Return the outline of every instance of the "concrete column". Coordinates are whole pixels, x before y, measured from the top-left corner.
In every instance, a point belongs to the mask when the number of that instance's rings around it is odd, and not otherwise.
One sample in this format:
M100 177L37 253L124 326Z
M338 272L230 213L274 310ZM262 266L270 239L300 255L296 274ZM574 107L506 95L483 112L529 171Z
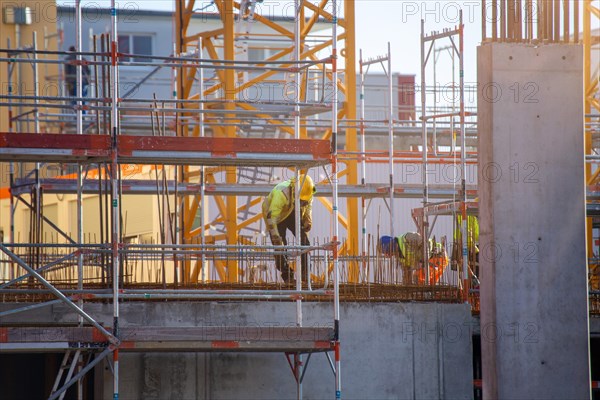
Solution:
M534 45L495 43L480 46L478 50L479 202L481 232L480 243L481 285L481 327L484 399L590 399L589 339L586 265L582 47L577 45Z

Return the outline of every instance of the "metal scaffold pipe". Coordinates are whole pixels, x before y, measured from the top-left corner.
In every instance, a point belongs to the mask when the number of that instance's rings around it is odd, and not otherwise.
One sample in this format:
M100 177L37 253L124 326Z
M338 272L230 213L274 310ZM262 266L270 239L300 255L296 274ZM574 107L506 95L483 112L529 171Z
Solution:
M154 62L142 62L120 61L120 67L155 67L160 68L167 67L171 68L176 67L185 67L208 68L216 70L260 71L264 71L264 66L251 66L247 64L294 64L294 61L276 62L270 63L262 61L228 61L229 66L216 63L226 63L226 60L202 60L195 58L186 58L151 56L140 54L118 53L118 57L131 58L148 58L166 60L162 63ZM34 61L32 59L16 57L0 57L0 62L12 62L18 64L62 64L63 60L43 60L39 59ZM317 65L324 64L327 60L315 60L307 62L303 65L291 68L300 71L305 70L312 66ZM94 66L109 66L112 64L108 61L85 61L85 65ZM106 56L110 57L110 53L96 52L81 52L81 56ZM269 67L269 70L280 72L290 72L290 67ZM21 53L42 55L49 52L21 50ZM10 49L0 49L0 53L5 52L10 52ZM60 52L60 54L69 54L72 52Z
M201 200L200 198L201 209L200 224L201 230L200 235L201 243L204 247L206 243L206 228L205 230L206 223L205 219L206 203L205 193L206 187L205 166L200 166L200 192ZM204 105L203 101L205 100L204 93L204 68L200 67L199 70L199 99L201 102L199 106L200 110L204 112ZM205 137L205 114L202 112L199 115L199 123L200 137ZM199 57L203 58L203 43L201 37L198 44ZM206 258L204 252L201 257L201 267L202 271L205 271L206 265Z
M78 98L76 112L76 130L77 134L83 134L83 111L82 109L83 103L81 99L83 96L83 71L81 51L82 51L82 24L80 0L78 0L76 10L76 44L77 58L76 94ZM77 243L83 243L83 214L82 181L82 165L78 163L77 170L77 224ZM83 289L83 255L80 251L77 258L78 272L78 289ZM83 309L83 301L79 300L78 305ZM78 323L83 324L81 317Z
M394 230L395 220L394 193L394 127L393 94L393 77L391 68L391 45L388 41L387 65L388 91L389 98L388 99L388 144L389 152L388 156L389 170L389 182L390 192L389 196L390 208L390 236L395 238L395 228Z
M296 166L295 171L295 182L293 190L295 191L294 201L295 239L297 243L302 244L302 232L300 196L300 189L305 181L300 182L300 171ZM300 9L301 5L299 0L294 0L294 54L293 59L298 62L301 57L301 11ZM294 355L294 370L295 374L298 400L303 399L303 392L302 381L300 377L304 368L301 354ZM302 266L302 255L296 254L295 261L296 291L301 290L302 286L303 273L302 268L307 266ZM294 139L300 139L300 129L301 125L300 116L300 107L296 104L294 107L293 123L294 127ZM294 73L294 81L295 103L301 102L301 74L299 70ZM302 304L302 300L299 296L296 300L296 326L302 327L303 323ZM310 272L306 271L307 281L310 286Z
M366 151L365 140L365 75L362 48L359 51L359 73L360 79L359 83L360 91L359 99L360 109L360 117L359 121L360 125L360 154L359 152L361 167L361 183L364 187L366 183L366 159L365 155ZM366 205L366 200L363 195L361 198L361 253L363 257L363 270L366 271L366 279L369 280L369 274L367 268L366 256L367 248L367 241L366 226L367 222Z
M426 116L426 93L424 89L426 86L426 67L430 52L435 43L432 39L430 46L429 53L425 56L425 46L427 39L425 36L425 21L421 19L421 104L422 144L422 171L423 199L423 213L421 221L422 255L423 265L427 265L428 261L428 238L429 234L428 223L428 217L426 209L429 203L429 187L427 168L428 170L428 138ZM426 281L429 284L429 268L425 267Z
M293 189L295 192L294 201L295 237L297 243L301 244L301 221L300 198L300 191L301 185L305 183L300 181L300 172L297 167L295 170L295 185ZM301 46L300 33L301 29L300 22L300 4L299 0L294 0L294 60L299 61L301 57ZM295 270L296 280L296 290L300 290L302 286L302 268L301 257L298 253L296 257L296 266ZM294 105L294 139L300 139L300 106ZM294 74L295 96L295 103L300 101L301 76L299 70ZM303 320L301 299L296 300L296 323L301 328ZM300 380L297 380L297 391L298 399L302 399L302 386ZM301 371L301 362L297 366Z
M329 289L311 290L269 290L221 289L216 290L206 289L154 289L150 290L134 289L123 289L121 294L126 295L141 295L148 299L158 299L162 295L168 295L174 298L177 296L181 297L192 296L198 298L219 296L224 299L229 298L236 298L246 296L288 296L287 299L294 299L299 296L329 297L333 295L333 291ZM90 301L99 298L110 298L111 294L110 290L96 289L65 289L60 292L71 297ZM52 292L47 289L3 289L2 294L25 294L32 295L51 294ZM17 310L20 312L32 308L36 308L54 304L56 303L53 301L34 306L27 306ZM8 310L10 311L0 313L0 316L8 315L15 312L15 310Z
M464 34L463 15L461 9L460 13L459 32L459 47L458 51L459 63L460 120L461 138L461 190L462 212L462 224L461 228L462 248L462 257L463 263L462 267L463 289L463 301L468 302L469 280L468 251L468 242L467 238L468 230L467 226L468 222L466 208L467 201L466 178L466 160L467 156L466 147L465 103L464 88Z
M0 250L5 254L13 261L34 277L53 294L55 295L68 306L85 319L95 327L114 344L118 344L118 338L103 327L83 310L81 309L70 300L61 292L57 289L34 269L26 263L23 260L1 243L0 244Z
M334 313L335 347L335 377L336 399L341 399L342 388L341 385L341 372L340 349L339 337L340 323L339 286L339 262L338 255L339 247L338 240L339 236L338 185L337 157L338 113L338 97L337 82L338 78L337 61L338 56L337 49L338 34L337 29L338 18L337 1L332 1L332 52L331 56L332 64L332 89L333 93L332 98L332 159L332 173L331 173L333 189L333 233L332 237L333 247L334 283ZM347 5L345 1L346 11L354 12L354 4Z
M76 70L77 74L76 79L76 95L79 99L77 100L76 117L76 130L77 134L83 134L83 101L80 99L84 96L83 89L83 67L82 62L83 58L81 54L82 49L82 26L81 1L77 0L76 13L76 37L77 65ZM77 243L83 243L83 199L82 164L77 164L77 198L76 202L77 208ZM83 287L84 261L83 254L79 252L77 258L77 288L81 290ZM77 381L78 398L83 398L83 383L81 379ZM78 305L82 310L84 306L83 299L78 299ZM79 326L83 326L84 319L79 315ZM78 364L82 361L80 357ZM77 370L81 370L80 366Z
M117 151L116 145L119 126L118 97L118 42L117 15L116 0L111 0L111 42L110 55L111 65L111 96L112 96L110 125L112 142L111 176L112 229L111 234L112 256L113 322L113 331L115 336L119 338L119 273L120 255L118 250L120 239L120 209L118 191L118 174ZM113 399L118 400L119 396L119 360L118 358L119 350L115 349L113 353Z
M9 197L9 208L10 206L9 214L10 218L9 239L11 243L15 243L15 219L14 215L15 211L15 200L11 190L11 194ZM7 64L7 78L8 94L10 97L13 93L13 84L12 80L13 76L13 63L9 61ZM13 133L13 109L12 100L9 96L8 105L8 132ZM9 184L12 189L15 179L15 171L14 164L11 160L9 164ZM10 48L11 46L10 38L7 38L7 47ZM12 267L10 278L14 278Z
M467 152L467 140L466 117L471 115L465 108L464 59L464 26L462 22L462 11L459 12L460 25L452 29L447 29L442 32L435 32L425 36L424 21L421 21L421 79L422 87L426 88L426 67L433 50L434 60L434 74L436 52L434 44L436 40L448 38L451 44L438 50L450 49L452 56L452 74L454 82L454 55L458 56L460 64L459 69L460 78L458 87L460 106L458 113L454 112L442 114L426 115L427 110L426 106L427 96L425 89L421 91L421 97L422 155L422 163L423 205L421 209L413 210L413 214L421 231L422 238L422 255L426 285L437 283L436 275L430 276L436 268L435 260L431 263L429 256L437 253L433 251L438 245L428 238L434 228L429 226L428 216L439 216L439 204L429 204L431 194L428 175L428 168L430 161L428 151L429 144L426 121L434 121L434 130L437 118L452 117L451 121L452 149L455 145L453 126L454 122L454 116L458 116L460 123L460 189L458 193L461 198L450 203L453 220L459 213L461 220L459 227L455 222L453 234L455 238L460 234L462 239L460 266L457 273L458 283L464 301L468 300L470 272L468 263L467 234L467 200L469 196L466 182L467 164L472 162L470 156ZM435 149L431 163L436 164L443 158L437 157ZM452 163L457 164L456 151L452 151L455 157ZM436 140L434 136L433 146L437 146ZM457 47L455 36L459 42ZM428 42L429 48L425 50ZM434 106L434 112L438 111ZM456 193L454 187L452 192Z
M50 96L46 96L49 104L48 110L51 106L61 106L74 112L51 114L20 114L19 120L31 124L36 119L39 124L41 122L43 131L47 127L49 131L60 130L70 136L71 133L83 134L84 133L103 135L101 138L92 138L103 145L95 149L103 154L96 158L94 155L68 158L67 161L74 164L89 164L89 169L82 169L80 165L77 172L77 182L75 187L73 176L64 177L69 181L68 194L73 194L77 190L77 232L73 223L70 228L79 247L75 250L48 246L46 250L41 246L42 240L30 247L43 255L43 276L53 282L57 282L75 290L83 290L83 287L100 285L107 288L108 292L102 294L104 298L113 299L112 311L115 335L118 339L120 310L119 310L119 302L125 295L131 295L137 299L142 293L126 293L122 291L124 286L136 285L143 281L134 281L138 277L130 278L137 273L147 275L148 280L155 279L159 281L161 271L163 288L169 288L173 264L182 263L182 260L192 260L195 262L200 259L201 268L213 268L213 271L217 270L215 260L221 257L229 261L246 262L252 267L265 267L264 270L270 273L266 268L271 267L265 263L265 265L258 265L261 260L258 256L269 257L274 253L285 251L290 258L295 257L297 261L298 282L307 271L306 266L302 266L301 255L314 246L303 246L301 242L297 249L291 246L283 250L274 248L265 249L259 243L255 247L260 249L249 254L234 249L223 251L206 249L206 242L212 240L221 241L222 226L227 224L219 221L215 230L209 221L205 221L205 209L210 206L203 203L205 196L217 196L241 197L238 193L214 194L212 185L216 174L216 180L225 178L212 172L212 168L206 168L210 177L207 179L202 162L190 165L189 175L177 177L177 171L174 176L172 170L166 172L170 167L163 170L163 179L168 173L173 182L189 179L197 179L201 167L201 229L197 229L195 220L184 226L184 218L178 219L180 214L189 212L189 209L176 209L175 218L182 226L175 226L174 232L178 239L192 237L196 244L198 232L201 235L200 246L193 244L188 248L178 247L178 243L162 239L163 247L159 249L129 247L129 240L147 240L140 235L137 238L128 237L124 240L125 231L127 230L127 215L120 198L122 194L120 187L123 187L123 193L131 193L127 182L120 175L123 165L115 163L115 159L123 163L129 161L124 154L129 150L119 148L120 154L117 154L116 139L121 143L121 135L132 133L126 128L137 129L135 132L141 131L137 113L126 112L148 110L148 102L154 101L154 114L150 116L158 119L162 115L163 127L171 124L178 129L176 136L182 136L184 129L179 129L179 127L185 126L186 134L197 136L199 126L200 136L203 136L205 127L218 125L223 131L253 135L259 133L255 125L251 131L245 131L247 125L260 124L265 127L274 125L277 119L285 123L276 127L277 131L286 136L293 131L288 128L293 126L294 140L323 133L327 139L331 133L331 147L325 160L318 163L306 162L302 160L289 162L286 167L296 168L296 177L306 173L307 168L324 165L331 160L333 173L329 190L323 192L322 198L331 196L334 216L331 224L332 235L328 239L327 250L311 259L317 266L310 265L314 269L316 278L314 281L320 285L323 276L326 288L331 279L331 272L333 271L334 290L329 292L334 296L333 315L336 335L336 348L335 348L336 397L341 398L341 362L340 362L339 329L340 329L340 282L354 282L360 272L356 260L363 260L368 263L368 259L357 259L352 239L347 241L340 239L340 236L352 235L354 228L358 226L354 211L345 211L353 214L346 229L339 227L346 218L340 212L340 196L347 196L339 185L341 180L351 186L356 184L356 172L346 173L340 157L341 148L345 146L351 151L355 152L354 139L351 139L356 129L354 96L354 54L348 55L341 44L345 40L349 50L354 42L354 28L349 25L343 35L338 32L338 23L343 26L343 22L338 21L338 8L340 4L347 6L345 15L353 21L354 4L351 1L334 5L333 14L324 14L316 8L305 7L304 2L296 0L296 31L294 40L297 53L294 56L297 59L290 62L285 61L255 63L241 66L233 59L222 60L224 71L259 69L262 68L270 72L289 72L288 76L294 76L299 98L294 102L271 102L276 105L286 105L278 110L271 111L274 107L265 107L265 110L251 110L243 107L251 103L238 100L236 92L223 101L219 98L223 94L216 91L225 87L225 78L217 81L217 74L205 82L203 72L207 69L211 73L218 68L219 61L211 60L212 64L202 59L203 43L198 44L200 57L196 57L193 51L189 51L197 37L190 41L182 40L184 49L176 50L186 57L172 57L170 62L160 64L165 68L178 68L181 74L178 78L190 81L189 87L197 91L197 77L193 74L200 68L200 102L194 99L186 100L189 93L179 93L180 99L165 100L162 104L167 104L168 108L160 106L156 99L121 99L120 97L124 94L119 92L119 84L125 77L126 67L155 64L158 57L144 57L128 53L119 53L120 40L117 23L122 22L122 16L118 16L117 3L115 1L110 2L111 36L102 36L102 52L84 52L81 45L81 1L76 1L77 24L79 32L77 34L76 59L71 62L76 73L77 90L74 96L70 96L70 93L50 99ZM388 43L388 64L387 65L389 85L389 116L380 121L378 134L385 135L386 131L390 137L390 147L386 157L390 165L390 186L383 184L383 194L376 197L389 198L392 209L394 198L394 167L396 155L392 143L394 134L400 134L403 131L397 125L399 122L393 118L393 81L390 59L391 47ZM301 58L316 58L316 55L305 51L313 45L311 39L306 39L313 23L320 23L322 17L332 22L333 42L322 42L331 47L331 56L324 62L302 61ZM84 202L81 194L90 194L90 200L99 192L100 220L101 221L101 243L106 243L105 247L93 249L82 246L84 241L96 241L93 232L84 236L84 214L87 221L87 212L83 213L82 206L85 202L87 211L87 201ZM332 85L329 99L325 99L326 95L321 96L322 100L318 104L304 101L307 99L300 86L309 88L313 80L318 83L318 80L322 78L323 86ZM93 66L93 74L91 79L97 80L99 84L89 86L94 88L89 97L83 92L85 90L83 71L89 66ZM205 48L212 55L213 52L217 55L230 44L217 42L215 51L215 43L212 36L203 38L206 39ZM270 153L268 156L254 155L251 165L257 165L264 158L269 165L284 165L280 160L285 159L287 154L276 154L281 157L274 162ZM118 349L114 352L115 370L114 373L114 397L117 398L119 395ZM12 96L8 101L22 101L23 107L45 100L36 94L35 99L16 98ZM162 267L167 269L167 277L165 278L164 271L152 269L154 266L149 264L155 263L162 255L171 257L162 263ZM254 281L255 287L272 287L273 282L267 273L264 281ZM188 190L185 194L174 192L178 202L185 196L196 196L198 194L197 186L192 189L193 193ZM169 191L172 186L167 186L165 182L160 190L157 190L158 195L169 200ZM302 124L302 121L311 121L313 116L322 112L325 105L331 114L321 118L317 115L314 123ZM240 15L234 10L238 4L232 1L225 5L228 14ZM94 177L89 179L98 185L94 192L87 192L88 173ZM256 119L245 120L239 111L247 111L257 114ZM363 184L366 178L366 161L372 161L364 156L364 150L360 155L363 163ZM61 162L54 155L48 156L43 151L40 160ZM232 207L227 207L227 218L234 218L234 214L240 215L247 210L236 209L237 213L230 213ZM217 41L228 42L231 39L230 33L221 33ZM60 58L65 55L73 53L55 53L57 65L68 61ZM223 73L222 76L234 76L234 81L244 80L243 74ZM224 18L227 32L230 31L233 20L230 15ZM62 145L65 138L53 138L54 133L44 136L50 140L56 140L57 145ZM126 58L144 58L151 63L128 62ZM241 268L238 274L231 274L243 281L245 270ZM351 106L343 105L338 90L341 90L345 101L351 101ZM217 132L219 129L214 129L206 134L218 136L223 136L223 132ZM179 163L174 165L188 165L189 159L183 160L178 158L174 161ZM62 181L52 188L56 194L60 188L65 188ZM354 158L347 157L344 163L350 164L355 169ZM363 242L363 252L365 256L369 247L366 242L366 234ZM178 29L184 37L188 21ZM164 205L161 211L165 218L160 218L166 227L165 220L171 211L166 215ZM315 91L315 99L321 95L320 91L325 93L327 90L317 88ZM298 325L302 325L302 309L299 306ZM57 230L64 229L61 221L51 228ZM240 235L237 243L246 243L247 237ZM278 296L295 296L296 292L275 294ZM364 130L367 123L362 115L362 132L364 141ZM323 254L333 250L333 270L330 270L332 258L329 258L329 253ZM73 255L65 259L64 252L73 250ZM237 120L240 127L238 131L228 128L233 127ZM77 296L72 302L84 304L80 301L85 300ZM44 53L35 50L32 54L34 58ZM346 141L344 142L339 130L345 130ZM210 84L209 95L204 88L204 83ZM235 228L246 229L246 225L236 224ZM88 55L94 58L88 62L82 57ZM347 116L348 118L345 124L337 120ZM355 204L357 195L348 196ZM194 211L197 211L197 198L194 198ZM338 67L346 65L346 74ZM169 294L175 298L184 292ZM328 124L327 117L332 119L330 128L326 126ZM318 290L307 293L307 295L319 294ZM356 204L348 207L341 206L342 210L348 210ZM268 104L267 102L255 102L254 105ZM191 287L199 282L186 282ZM302 110L304 106L311 106L315 108ZM76 172L73 166L69 167L69 172ZM289 64L293 66L285 69L281 66ZM211 185L206 195L205 185ZM218 118L226 113L226 120ZM366 199L370 198L363 191L362 195ZM247 285L250 281L236 282ZM65 151L66 153L72 149L68 145ZM172 153L183 151L180 147ZM133 158L130 161L133 163L140 160ZM214 165L207 160L204 165ZM44 191L51 186L41 186ZM18 155L24 160L27 155ZM362 225L366 233L366 222ZM58 237L58 241L64 241L63 237ZM234 39L240 36L237 34L232 35ZM176 6L182 11L182 4ZM96 45L97 39L94 37L93 44ZM313 131L304 128L318 128ZM237 165L237 159L230 164ZM188 294L196 297L199 293ZM112 149L108 139L112 139ZM211 266L203 266L206 261ZM270 132L265 128L263 134ZM391 232L395 230L392 222ZM310 13L306 19L304 13ZM392 220L396 220L392 211ZM169 227L171 230L173 227L172 221ZM296 235L299 240L302 233ZM135 264L141 260L141 266ZM220 297L223 293L214 293ZM300 297L295 297L293 300L300 300ZM324 167L328 174L329 167ZM269 293L258 293L257 296ZM42 225L46 225L46 221L42 221ZM48 60L42 60L36 65ZM352 75L352 81L347 75ZM69 241L71 232L67 235ZM349 114L348 109L354 110ZM219 181L215 184L218 189ZM58 102L65 102L64 106ZM216 232L214 235L208 236L209 234ZM165 136L170 136L170 131ZM299 371L304 371L304 366ZM206 100L216 98L213 101ZM26 186L22 185L18 187L22 188ZM257 197L263 194L255 194ZM209 226L213 232L209 232ZM311 69L307 67L314 65ZM226 105L226 108L219 105ZM215 87L215 91L210 90Z

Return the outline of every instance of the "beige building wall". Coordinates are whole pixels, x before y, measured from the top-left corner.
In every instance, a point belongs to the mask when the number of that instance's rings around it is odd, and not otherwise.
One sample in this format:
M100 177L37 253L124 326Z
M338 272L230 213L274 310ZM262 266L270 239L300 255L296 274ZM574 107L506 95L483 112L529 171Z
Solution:
M160 226L157 195L122 195L123 236L128 240L135 243L150 242L156 243ZM65 233L75 239L77 235L77 195L65 194L48 194L43 195L43 215ZM83 195L82 210L84 242L89 243L101 243L100 238L100 200L98 195ZM27 238L30 224L30 211L23 203L18 203L14 213L15 237L15 242L29 242ZM0 201L0 231L4 231L4 239L8 238L10 226L10 209L9 198ZM65 239L52 228L50 224L44 222L43 233L44 242L53 243L67 243ZM146 179L151 166L140 167L140 173L131 176L130 179ZM96 171L91 171L88 175L88 179L93 179L98 176ZM32 201L28 194L22 196L27 202ZM168 200L174 208L174 198ZM102 219L106 218L106 211L104 207ZM66 178L75 179L74 175Z
M126 243L156 243L160 241L158 234L160 228L158 198L156 195L122 195L123 235ZM77 195L43 194L43 215L63 232L77 241ZM99 195L84 195L82 203L83 238L84 243L101 244ZM162 280L162 263L155 261L150 263L147 257L144 261L127 260L126 265L127 270L126 274L129 281ZM18 203L14 213L14 242L25 243L32 241L29 237L31 214L29 209L21 203ZM10 206L8 198L0 201L0 233L8 243L10 232ZM49 224L44 221L41 240L45 243L68 243L67 239ZM13 271L11 271L4 254L0 254L0 281L22 274L13 264ZM85 280L99 279L101 274L92 262L86 263ZM58 271L47 276L50 279L72 279L75 277L63 275L73 271ZM132 175L131 179L146 179L152 167L146 165L138 174ZM168 261L165 265L166 280L173 281L173 264ZM97 178L97 172L91 171L87 176L91 179ZM104 237L104 243L110 243L110 229L108 238ZM21 196L27 201L31 201L30 195ZM102 220L106 219L106 211L104 207ZM174 207L174 198L168 199Z
M10 42L10 48L29 47L33 45L33 34L37 31L37 48L47 50L57 50L59 41L56 20L56 2L52 0L21 0L17 1L0 1L0 48L7 48ZM8 63L2 62L0 66L0 95L9 95L9 82L12 82L13 93L21 95L33 95L35 88L33 77L33 69L30 63L14 64L13 71L9 78ZM49 64L38 64L38 89L40 95L55 96L59 94L59 69L57 65ZM0 215L0 231L4 230L6 236L9 229L3 228L7 223L8 216L4 211L8 206L8 163L0 163ZM31 14L31 25L17 25L5 23L4 15L8 7L29 7ZM0 107L0 132L9 132L9 111L7 107ZM23 123L19 124L13 124L12 132L34 132L34 123ZM32 109L27 107L13 107L13 115L26 112ZM41 122L40 131L45 132L52 130ZM39 56L43 58L56 60L57 56ZM7 57L4 52L0 57Z
M33 45L33 34L37 31L37 49L52 50L58 50L59 37L57 33L56 14L56 2L52 0L20 0L18 1L4 1L0 2L2 17L0 21L0 47L6 48L10 40L10 48L29 47ZM33 70L31 64L15 64L12 76L13 92L23 95L33 95L34 91ZM59 95L58 75L59 70L57 65L49 64L38 64L39 91L40 95ZM31 12L31 25L17 25L5 23L4 15L6 9L12 7L28 7ZM9 82L9 77L7 69L7 63L2 63L0 69L0 92L3 96L8 94ZM3 106L0 110L2 114L0 120L0 131L4 132L8 131L8 110ZM45 55L40 58L57 60L56 56ZM6 53L1 55L6 58ZM42 131L46 128L42 126Z

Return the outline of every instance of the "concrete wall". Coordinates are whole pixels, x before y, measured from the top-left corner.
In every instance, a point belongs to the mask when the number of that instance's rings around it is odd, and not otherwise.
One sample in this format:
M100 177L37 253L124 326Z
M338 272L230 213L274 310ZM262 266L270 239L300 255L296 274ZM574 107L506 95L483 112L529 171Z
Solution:
M341 309L342 396L347 399L467 399L473 398L471 334L473 326L469 307L461 304L410 303L360 304L344 303ZM120 399L258 399L296 399L296 385L283 353L148 353L144 354L120 353ZM120 325L177 326L232 326L236 325L261 326L294 326L296 304L283 302L253 303L216 303L131 303L122 305ZM324 354L316 354L311 357L304 380L304 399L334 398L334 377ZM306 303L303 309L305 326L331 326L333 312L331 303ZM36 320L51 320L57 323L75 321L75 315L62 304L45 310L34 311ZM112 399L112 374L106 364L97 366L97 381L103 381L103 391L98 398ZM111 326L112 305L86 305L86 311ZM3 318L3 323L25 318L24 314Z
M485 44L478 49L480 95L478 112L479 130L479 185L480 205L481 321L482 335L497 335L497 340L482 342L484 398L528 399L581 399L590 397L586 248L585 243L585 183L584 176L582 47L575 45L549 45ZM510 334L498 335L501 330Z

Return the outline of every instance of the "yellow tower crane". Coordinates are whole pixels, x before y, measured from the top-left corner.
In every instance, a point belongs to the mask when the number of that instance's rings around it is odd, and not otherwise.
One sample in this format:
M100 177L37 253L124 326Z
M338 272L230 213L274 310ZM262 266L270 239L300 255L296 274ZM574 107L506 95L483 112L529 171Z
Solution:
M261 7L261 1L251 1L215 0L211 12L216 12L222 23L222 28L194 33L190 29L193 16L207 11L194 0L176 1L175 22L175 53L186 54L201 44L204 53L215 63L236 60L235 48L236 42L240 37L248 36L248 32L236 32L236 24L249 23L267 28L279 36L279 41L285 44L265 60L269 65L292 70L293 64L288 61L294 52L295 33L283 24L284 19L273 18L268 7ZM343 18L335 20L329 10L332 3L328 0L320 0L319 3L299 0L300 29L300 60L318 61L318 53L332 47L332 37L327 38L318 44L309 43L309 38L316 30L317 22L324 21L339 26L338 41L339 54L332 60L344 70L335 86L345 101L340 105L337 119L345 121L343 134L345 150L357 151L356 117L355 24L354 1L344 1ZM240 93L273 77L277 72L268 68L245 81L243 73L230 68L216 71L216 80L207 82L201 97L221 102L225 111L221 120L226 122L219 126L213 125L213 135L224 137L236 137L241 133L235 122L239 122L238 111L253 111L257 117L264 118L268 124L292 136L294 130L285 126L275 117L267 113L261 114L261 106L237 100ZM181 226L181 243L198 243L197 238L202 234L208 242L224 241L228 244L237 244L244 241L239 232L250 223L260 221L260 214L250 220L240 221L239 213L260 203L262 199L258 197L253 198L245 204L239 205L235 195L213 196L219 214L215 220L225 225L225 235L204 235L212 222L195 229L193 224L201 201L197 195L184 199ZM346 233L347 239L339 254L357 255L358 242L358 202L356 198L348 198L346 208L346 216L340 214L339 220ZM198 65L181 68L177 80L177 94L180 99L199 99L199 94L192 91ZM220 281L235 282L239 279L238 266L235 261L216 263ZM338 174L348 184L357 184L357 161L348 161ZM188 264L184 266L183 282L198 282L200 266ZM179 179L184 182L198 182L201 173L182 166ZM199 125L189 126L181 122L177 129L178 135L195 137L200 134ZM207 169L203 175L206 183L217 183L222 169ZM237 183L236 167L225 167L225 183L232 186ZM355 282L358 278L358 264L350 265L348 280ZM307 99L306 80L309 74L304 74L299 102ZM332 71L322 64L322 74L332 79ZM327 199L319 198L328 210L332 210L332 203ZM330 128L323 133L321 139L330 139L332 132ZM205 115L206 120L217 119L208 111ZM183 103L182 107L197 107L197 104ZM301 138L306 136L306 129L301 128Z

